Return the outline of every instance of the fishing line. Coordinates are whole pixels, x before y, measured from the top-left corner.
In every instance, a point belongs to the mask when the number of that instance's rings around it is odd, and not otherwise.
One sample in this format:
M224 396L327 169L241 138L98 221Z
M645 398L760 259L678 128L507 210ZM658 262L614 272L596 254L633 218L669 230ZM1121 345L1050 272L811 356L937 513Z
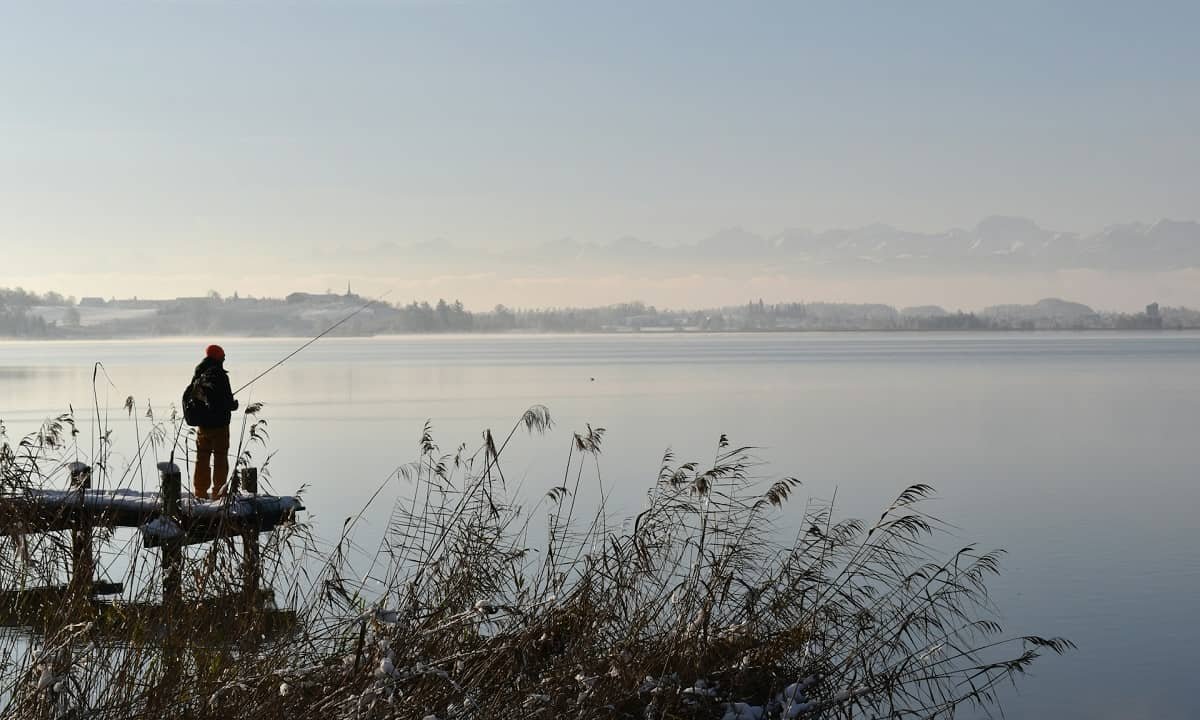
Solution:
M376 298L372 299L323 331L300 346L233 392L236 395L312 344L369 307L378 302L392 292L390 290Z

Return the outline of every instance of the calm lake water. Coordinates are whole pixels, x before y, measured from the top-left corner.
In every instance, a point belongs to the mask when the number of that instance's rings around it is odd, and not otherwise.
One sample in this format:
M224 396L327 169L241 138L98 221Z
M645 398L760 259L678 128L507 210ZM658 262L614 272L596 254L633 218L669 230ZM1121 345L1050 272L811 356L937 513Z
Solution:
M931 510L958 527L956 541L1008 549L1004 575L992 584L1004 626L1011 632L1065 635L1080 644L1078 652L1036 663L1032 677L1004 696L1010 717L1083 718L1198 718L1200 699L1193 686L1200 663L1200 551L1196 548L1200 494L1200 335L1194 334L834 334L443 337L322 340L253 386L249 400L265 402L270 426L274 486L282 493L309 484L306 498L319 534L332 538L397 466L415 458L423 424L428 418L443 449L477 444L484 427L505 432L532 403L548 405L557 427L544 437L520 437L506 463L506 475L536 495L560 482L571 433L590 424L607 428L601 469L617 513L636 512L668 446L681 458L710 459L721 432L736 443L758 445L768 474L798 476L813 498L837 497L843 515L870 517L909 483L930 482L940 493ZM96 392L119 452L133 454L135 428L120 407L128 395L162 415L179 396L208 339L63 343L0 342L0 415L12 440L72 405L81 422L93 417L93 362L105 366ZM235 388L291 350L297 340L223 340ZM365 519L362 537L376 537L388 511L384 502ZM383 492L389 500L403 492L395 480Z

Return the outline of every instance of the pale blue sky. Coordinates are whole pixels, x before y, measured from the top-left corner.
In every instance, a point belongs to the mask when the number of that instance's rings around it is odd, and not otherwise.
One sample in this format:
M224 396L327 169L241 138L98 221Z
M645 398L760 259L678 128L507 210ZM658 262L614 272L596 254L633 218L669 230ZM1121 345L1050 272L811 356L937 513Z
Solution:
M229 275L269 290L330 269L322 249L441 239L469 246L526 246L563 237L600 241L631 235L666 244L694 241L723 227L742 226L767 234L791 227L826 228L884 222L919 231L971 225L993 212L1029 216L1051 229L1093 231L1122 220L1200 219L1200 3L1002 2L877 3L417 2L137 2L17 2L0 5L0 233L6 258L0 284L71 283L104 295L140 283L145 293L227 287ZM130 275L137 270L155 273L156 282Z

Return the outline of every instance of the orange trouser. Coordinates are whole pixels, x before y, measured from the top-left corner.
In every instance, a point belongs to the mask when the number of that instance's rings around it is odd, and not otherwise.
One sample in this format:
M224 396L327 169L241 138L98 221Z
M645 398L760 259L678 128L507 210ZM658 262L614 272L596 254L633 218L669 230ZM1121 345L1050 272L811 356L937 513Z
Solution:
M196 441L197 453L194 476L194 488L196 497L206 497L211 484L214 498L223 492L229 469L228 455L230 442L230 430L228 425L221 427L197 427ZM213 456L213 466L210 472L210 456Z

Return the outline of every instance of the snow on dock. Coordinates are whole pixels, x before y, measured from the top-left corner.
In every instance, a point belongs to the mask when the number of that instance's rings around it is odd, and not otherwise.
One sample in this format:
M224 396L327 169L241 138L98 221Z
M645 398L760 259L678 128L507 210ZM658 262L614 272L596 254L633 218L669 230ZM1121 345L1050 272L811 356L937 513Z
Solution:
M219 500L201 500L186 494L178 498L177 514L168 507L164 512L163 493L121 489L29 489L14 493L0 494L0 535L13 535L77 529L81 527L135 527L141 529L147 548L184 536L186 544L253 532L266 532L295 519L296 512L305 509L298 498L289 496L239 495Z

